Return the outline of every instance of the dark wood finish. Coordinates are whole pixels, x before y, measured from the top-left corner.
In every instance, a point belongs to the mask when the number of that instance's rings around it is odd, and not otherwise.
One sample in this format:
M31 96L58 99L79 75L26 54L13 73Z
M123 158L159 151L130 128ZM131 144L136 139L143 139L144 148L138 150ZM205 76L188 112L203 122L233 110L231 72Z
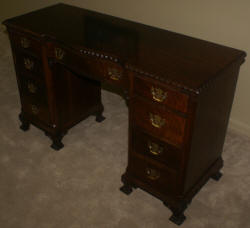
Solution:
M47 96L46 87L44 83L40 83L27 75L23 74L21 74L19 78L20 79L21 89L20 93L21 93L25 96L37 101L42 104L46 104L45 105L48 103Z
M179 149L163 141L159 140L159 138L154 137L144 132L140 129L136 128L134 128L131 133L132 137L131 146L134 153L142 154L143 155L167 165L167 166L177 170L179 170L181 163L181 155L183 152Z
M12 40L13 44L18 50L31 55L41 58L41 40L36 37L33 36L26 33L20 32L17 30L12 30L8 32L11 40Z
M171 194L175 194L177 182L176 183L177 178L177 174L176 171L160 163L159 163L152 159L137 155L132 155L129 162L128 168L135 178L139 179L145 183L150 185L153 188L160 192L168 193Z
M146 98L158 104L162 104L174 110L180 111L185 113L188 109L188 100L189 98L187 94L181 93L179 91L171 90L168 87L160 85L154 80L146 80L141 77L137 74L134 80L134 93ZM154 98L152 89L153 90L155 91L160 89L164 94L165 98L161 100L156 100L157 98L158 97ZM157 93L159 94L158 96L162 98L161 93Z
M135 71L140 71L147 76L158 77L159 81L167 82L172 85L182 88L186 88L190 91L201 91L222 69L236 60L245 56L244 52L209 42L193 38L161 29L98 13L63 4L62 3L24 15L7 20L3 24L20 31L27 31L33 34L37 37L45 39L54 39L63 42L75 50L86 49L91 50L89 55L102 54L108 58L112 56L117 57L119 61L125 61L126 65Z
M132 116L133 120L136 125L149 132L160 139L164 140L170 144L180 146L183 144L185 127L186 123L186 118L175 113L165 108L150 102L144 100L144 99L135 96L131 102L131 109L133 113ZM160 119L160 125L163 120L162 126L157 127L153 125L155 123L150 119L152 114L156 124L158 124L158 116Z
M55 151L64 147L61 141L67 130L90 115L96 115L97 122L103 121L104 117L102 116L103 108L101 101L101 86L100 82L81 77L78 74L71 71L71 63L65 64L55 61L48 68L48 63L51 52L51 43L47 43L42 49L42 42L35 38L30 34L28 35L10 30L10 38L12 46L13 55L16 65L17 78L19 86L22 107L21 120L22 124L20 128L23 130L28 130L29 122L44 130L53 142L51 146ZM26 48L22 47L21 41L24 37L28 41L30 46ZM84 68L83 63L79 57L78 65ZM72 57L68 52L70 58L66 58L74 61L77 57L70 59ZM94 72L88 71L81 74L89 73L90 74ZM94 69L94 64L92 63L92 69ZM103 70L99 75L104 72Z
M22 108L24 109L22 110L30 116L30 118L39 120L39 121L43 122L48 125L51 123L50 115L49 113L48 106L46 105L41 104L38 100L32 98L27 96L22 96L23 104Z
M115 91L120 90L127 102L129 109L129 141L128 166L122 178L123 185L120 190L129 196L137 186L160 199L173 213L169 220L180 226L185 219L184 211L201 188L210 179L219 180L222 175L220 170L223 166L223 161L221 156L240 66L244 61L246 53L242 51L157 28L63 4L59 4L27 14L4 21L9 32L22 108L19 116L22 130L28 130L30 123L42 129L52 140L51 148L58 150L63 147L62 138L72 126L91 115L95 115L98 123L105 119L102 114L104 109L101 100L101 84L103 83Z
M77 74L70 71L58 64L55 64L52 68L53 74L54 94L55 92L56 105L58 112L58 125L62 128L69 128L79 121L79 118L83 119L92 114L102 113L103 107L101 101L101 86L100 82L81 77Z
M78 51L74 51L61 45L56 44L52 44L50 48L49 49L49 53L55 60L55 61L68 68L73 70L75 72L80 72L86 75L90 75L97 78L99 77L103 77L104 72L103 67L103 61L90 56L84 56ZM56 56L56 49L62 50L63 54L63 55L62 59L58 59Z
M41 61L30 54L27 54L22 52L18 52L16 53L17 57L17 66L20 72L21 72L35 78L43 79L43 74Z
M73 50L62 45L54 44L49 45L48 54L52 56L55 61L69 69L80 74L84 74L84 75L96 80L104 82L105 80L109 83L113 84L117 87L128 88L128 79L125 73L123 68L120 63L117 63L117 60L112 58L110 61L104 54L97 54L97 57L94 52L87 50L80 49L80 51ZM58 59L56 56L56 49L60 49L62 51L63 55L62 59Z
M239 70L239 63L235 63L223 71L220 76L212 87L205 91L199 96L199 100L196 106L195 113L195 119L193 124L192 137L190 141L189 162L186 166L187 170L184 191L188 191L198 180L206 170L206 169L212 165L214 161L220 157L222 151L226 133L235 89Z

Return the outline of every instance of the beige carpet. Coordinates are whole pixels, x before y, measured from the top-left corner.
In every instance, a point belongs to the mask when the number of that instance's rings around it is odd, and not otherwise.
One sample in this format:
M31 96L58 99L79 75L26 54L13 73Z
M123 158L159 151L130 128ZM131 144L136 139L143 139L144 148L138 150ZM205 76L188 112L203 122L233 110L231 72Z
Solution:
M177 227L167 220L171 214L160 201L148 194L138 189L129 196L122 194L119 190L121 183L120 178L126 167L127 151L127 128L128 123L127 108L123 100L117 95L103 91L103 100L106 119L103 123L99 124L94 121L94 117L89 118L72 129L63 140L65 148L58 152L50 149L50 140L39 130L33 127L27 132L22 132L19 128L18 116L20 109L20 105L10 49L6 33L0 33L0 228L156 228ZM187 219L181 227L186 228L250 228L250 139L229 130L224 149L225 166L223 170L224 175L220 182L210 180L204 188L198 194L186 212Z

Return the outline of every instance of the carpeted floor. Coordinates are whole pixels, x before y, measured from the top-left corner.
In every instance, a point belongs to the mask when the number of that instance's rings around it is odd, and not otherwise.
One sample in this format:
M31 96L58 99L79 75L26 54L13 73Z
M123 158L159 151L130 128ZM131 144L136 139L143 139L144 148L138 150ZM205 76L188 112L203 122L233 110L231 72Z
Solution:
M48 146L52 143L41 131L33 127L27 132L22 132L19 128L18 116L20 109L20 104L11 54L7 34L0 32L0 39L0 228L156 228L177 227L167 220L171 213L161 202L150 195L138 189L128 197L119 191L121 184L120 178L126 167L127 153L127 128L128 123L127 108L124 101L117 95L103 91L103 100L106 119L103 123L99 124L94 121L94 117L89 118L70 130L63 141L66 147L58 152L53 150ZM224 177L218 182L210 180L194 199L192 203L186 212L187 219L182 228L250 228L250 139L229 129L224 149L224 157L225 165L223 169Z

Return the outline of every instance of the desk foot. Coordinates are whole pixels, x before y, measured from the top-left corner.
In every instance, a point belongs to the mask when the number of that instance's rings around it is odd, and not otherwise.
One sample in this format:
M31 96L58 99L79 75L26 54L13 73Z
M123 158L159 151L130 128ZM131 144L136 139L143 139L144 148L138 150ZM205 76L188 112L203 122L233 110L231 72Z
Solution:
M64 135L58 135L54 136L52 135L48 135L50 134L45 132L45 134L51 138L52 142L51 148L53 148L53 149L58 151L59 150L63 148L64 146L64 145L61 141Z
M183 213L178 215L173 214L169 219L170 221L177 225L180 225L185 221L186 217Z
M60 140L59 142L56 138L54 141L53 139L53 142L51 146L52 149L53 147L53 149L58 151L59 150L63 148L64 146L64 145Z
M186 217L184 214L184 210L185 211L187 207L187 203L183 203L176 207L173 207L168 204L169 203L163 202L165 206L169 208L172 212L173 213L172 216L168 219L172 222L177 225L180 225L185 221Z
M135 189L138 187L132 183L128 180L126 178L126 174L123 174L121 178L121 179L123 183L123 185L120 189L120 191L126 194L126 195L130 195L132 193L133 189Z
M20 129L24 131L28 131L30 126L30 125L29 121L25 119L22 113L19 114L19 119L21 122Z
M100 122L99 123L105 120L105 117L103 115L104 107L101 103L98 111L96 114L96 122Z
M120 189L120 191L126 194L126 195L130 195L132 193L133 189L130 185L124 184Z
M96 117L96 122L100 122L99 123L105 120L105 117L101 114L97 114Z
M218 172L212 175L211 178L216 181L219 181L223 174L219 171Z

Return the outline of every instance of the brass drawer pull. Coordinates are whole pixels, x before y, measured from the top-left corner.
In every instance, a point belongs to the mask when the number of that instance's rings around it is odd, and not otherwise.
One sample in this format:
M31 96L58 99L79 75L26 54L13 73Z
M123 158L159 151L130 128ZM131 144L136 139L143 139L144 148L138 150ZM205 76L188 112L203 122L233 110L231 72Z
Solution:
M150 153L157 156L163 153L164 148L161 146L153 142L149 141L148 144L149 149Z
M153 99L154 100L158 102L163 102L167 97L167 92L162 90L162 89L154 87L151 87L151 91Z
M31 108L32 113L35 115L37 115L39 113L39 109L36 105L32 105Z
M60 48L55 48L55 56L58 60L62 60L63 59L65 55L65 51Z
M23 39L22 37L20 41L21 43L21 47L26 49L30 47L30 42L27 38L23 37Z
M121 73L118 69L114 68L109 68L108 70L108 74L110 78L111 79L116 81L120 80L122 76L122 71Z
M150 117L151 123L154 127L159 128L160 128L165 125L166 121L166 120L162 118L158 115L150 113Z
M160 178L160 173L156 170L151 168L147 168L146 171L147 177L152 180L156 180Z
M28 83L28 85L27 86L30 93L34 93L34 95L37 91L37 87L32 83Z
M27 58L24 58L24 65L27 70L32 70L34 67L34 63L31 59Z

